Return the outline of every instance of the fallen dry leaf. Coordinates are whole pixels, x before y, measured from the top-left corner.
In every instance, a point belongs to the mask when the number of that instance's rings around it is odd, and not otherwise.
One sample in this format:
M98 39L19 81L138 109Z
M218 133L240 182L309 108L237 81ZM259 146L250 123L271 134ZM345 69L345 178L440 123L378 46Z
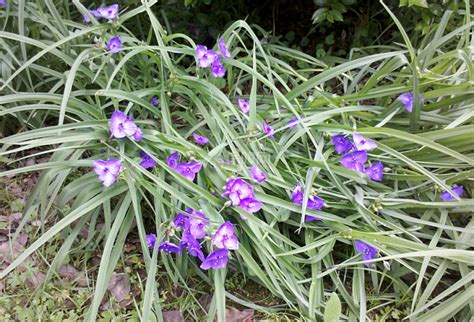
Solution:
M46 275L42 272L36 272L38 273L33 273L26 281L26 285L29 287L34 289L39 287L44 280Z
M165 311L164 310L163 315L164 322L184 322L184 318L180 311Z
M116 302L121 302L125 300L129 295L131 287L130 284L128 277L126 274L116 274L114 273L111 278L108 284L108 289L111 294L118 301Z
M231 307L231 308L226 309L226 322L249 322L253 321L254 311L254 310L249 309L242 311L239 310Z
M88 285L87 284L87 280L84 273L78 271L75 267L70 264L67 264L60 267L59 272L60 276L64 278L67 282L77 282L78 285L83 287Z

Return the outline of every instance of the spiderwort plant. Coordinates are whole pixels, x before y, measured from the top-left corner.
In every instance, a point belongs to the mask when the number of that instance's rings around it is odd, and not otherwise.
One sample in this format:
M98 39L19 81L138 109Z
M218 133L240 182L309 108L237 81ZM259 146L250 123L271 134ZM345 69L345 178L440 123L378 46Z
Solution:
M301 122L301 119L299 117L295 117L297 118L294 118L288 121L288 124L289 128L293 129L294 128Z
M228 262L229 256L228 258L229 252L227 249L223 248L224 249L220 249L216 250L207 256L203 262L201 263L200 268L204 270L212 269L216 270L225 268Z
M373 150L377 148L377 144L374 140L363 137L361 134L357 133L353 133L353 139L355 147L358 151L369 151Z
M345 154L345 155L341 157L340 162L345 168L359 172L364 172L365 170L364 165L368 158L367 154L368 153L364 150L360 151L355 151L351 153Z
M371 265L371 261L376 257L377 252L377 248L373 247L370 245L362 241L359 240L354 243L355 250L362 255L364 263L365 266L369 266Z
M232 206L238 206L246 211L250 213L254 213L260 210L263 205L260 201L256 199L254 191L252 186L240 178L231 178L227 180L225 190L222 194L222 196L227 196L230 198Z
M336 136L332 136L331 140L334 146L336 152L339 154L347 152L352 149L353 145L353 144L349 138L344 135L334 135Z
M204 238L207 234L206 230L209 225L209 219L203 213L190 208L189 207L186 211L187 219L184 220L184 226L186 231L197 239Z
M208 50L206 46L201 45L197 45L195 51L198 62L198 66L204 68L206 68L211 67L214 62L217 57L218 59L218 55L215 51L211 50Z
M136 125L132 118L128 116L124 113L120 111L115 111L112 115L109 121L109 126L110 132L112 137L119 139L126 137L133 137L136 141L140 141L143 137L143 133L141 129Z
M150 103L153 107L157 107L159 103L158 97L155 96L151 98Z
M140 161L139 165L146 169L151 168L156 166L157 162L150 156L143 151L139 151L141 152L139 154L141 158L141 163Z
M398 98L399 101L403 104L405 108L408 112L412 112L414 103L414 99L413 94L409 93L402 93ZM421 105L423 101L422 96L423 95L419 94L419 102Z
M180 256L182 251L181 247L171 242L161 242L158 249L161 251L163 251L166 253L176 253Z
M271 139L275 138L274 137L274 129L264 121L263 121L262 125L262 129L265 134Z
M301 206L302 206L303 202L304 195L302 189L301 183L297 182L296 186L293 188L291 201L295 204ZM324 200L319 197L315 195L310 195L308 198L307 204L307 208L317 211L322 209L324 206ZM321 220L321 218L309 215L305 215L305 222L308 222L317 220Z
M207 137L199 135L200 134L194 133L192 135L196 143L203 146L207 144L209 141L209 139Z
M121 51L122 43L121 39L117 36L114 36L113 38L112 36L107 44L107 49L110 53L115 54L119 53Z
M118 18L119 12L119 5L117 4L111 4L113 5L101 7L96 10L98 17L96 18L102 18L110 20L114 20Z
M450 188L458 197L462 197L462 196L464 192L464 187L461 185L456 185ZM440 196L441 199L445 201L454 201L457 199L447 191L444 191Z
M218 42L218 45L220 53L224 58L231 58L231 55L226 44L225 43L223 38L220 38Z
M171 154L167 159L167 164L175 171L183 176L190 181L194 181L195 177L202 167L202 163L198 161L184 162L178 163L181 157L181 155L177 152Z
M364 169L366 174L371 180L376 181L381 181L383 180L384 172L384 166L382 162L375 162L370 166Z
M120 160L114 159L110 159L105 161L103 160L98 160L94 161L93 165L93 169L95 173L99 176L99 180L102 182L105 187L109 187L116 181L122 166L121 167L122 161Z
M146 235L145 238L146 243L149 248L153 249L155 245L156 241L156 235L153 233Z
M181 241L181 247L184 251L186 249L191 256L199 258L202 262L204 260L204 256L201 245L195 236L190 233L191 232L185 231L182 236Z
M212 244L218 248L222 249L224 248L230 250L237 250L239 247L239 241L235 233L234 227L232 223L227 221L221 225L215 233L212 239Z
M238 99L237 102L239 107L243 113L248 113L250 109L250 105L249 101L248 101L244 99Z
M260 183L265 181L266 179L267 181L267 176L262 170L261 171L257 165L253 165L250 169L250 172L252 176L254 182Z

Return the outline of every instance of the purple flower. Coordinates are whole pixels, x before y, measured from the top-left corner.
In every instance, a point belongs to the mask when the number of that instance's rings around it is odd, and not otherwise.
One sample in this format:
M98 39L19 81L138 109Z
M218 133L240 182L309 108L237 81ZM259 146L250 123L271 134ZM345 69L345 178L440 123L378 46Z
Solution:
M226 72L225 68L219 61L218 63L214 62L211 68L211 73L214 77L219 78L225 77L224 76Z
M348 151L353 147L352 143L350 139L343 135L334 135L336 136L332 136L331 140L335 148L335 151L339 154L344 153Z
M97 18L101 18L101 16L98 12L97 10L89 10L89 12L93 17ZM91 22L90 18L85 14L83 12L82 17L83 15L83 21L86 22Z
M149 234L145 236L145 240L148 247L152 249L153 249L156 241L156 235L152 233L153 234Z
M413 106L414 104L413 99L413 95L410 93L402 93L398 98L398 99L405 107L405 108L408 112L412 112ZM419 103L422 104L422 96L423 95L419 94Z
M228 49L228 48L225 43L223 38L219 38L221 39L218 41L219 52L220 50L221 55L225 58L231 58L231 55Z
M226 267L228 260L228 250L226 249L218 249L210 254L202 263L200 266L201 269L206 270L211 269L209 268L216 269L221 269Z
M242 99L238 99L238 105L243 113L248 113L250 109L250 105L249 101Z
M373 260L376 256L377 248L373 247L366 243L359 240L355 242L355 248L357 252L363 255L364 264L367 266L371 266L370 261Z
M365 169L365 171L366 175L370 177L372 180L377 181L382 181L384 174L384 166L382 162L375 162L370 166Z
M194 257L198 257L202 262L204 259L204 254L203 254L201 246L199 242L193 235L188 232L185 232L182 237L181 241L181 245L183 249L187 249L189 254Z
M364 164L367 160L367 152L365 151L357 151L347 154L345 154L342 158L341 156L340 162L345 168L360 172L364 172Z
M377 145L375 141L370 139L364 138L361 134L357 133L353 133L353 139L356 149L360 151L365 150L363 151L368 151L373 150L377 148Z
M177 245L173 243L169 242L162 242L159 246L159 248L158 249L167 253L178 253L180 256L181 254L181 248Z
M151 98L150 103L151 105L155 107L158 106L159 102L158 97L155 96Z
M259 169L257 165L253 165L250 169L251 174L253 178L254 182L256 182L260 183L266 180L267 178L266 174L261 170Z
M274 133L274 129L264 121L263 120L262 127L262 128L265 134L271 139L275 138L274 137L273 135Z
M118 12L119 8L118 4L113 4L113 5L102 7L101 7L96 10L98 14L101 18L104 18L109 20L113 20L117 18L118 16Z
M140 154L141 159L142 159L139 165L146 169L156 166L157 162L150 156L143 151L140 151L139 156Z
M307 208L318 211L319 210L320 210L324 207L324 203L323 199L319 198L318 196L312 195L308 197ZM309 215L306 215L305 218L305 222L315 221L317 220L321 220L321 218Z
M235 233L234 227L232 223L227 221L221 225L218 229L214 235L212 239L212 244L219 248L224 248L230 250L237 250L239 247L239 241Z
M296 186L293 188L292 193L292 203L299 205L302 205L304 195L303 194L301 184L300 182L297 182Z
M99 175L99 179L103 184L104 186L108 187L112 185L116 180L119 173L121 169L122 160L110 159L106 161L102 160L98 160L94 161L93 165L93 169L96 174Z
M178 213L173 221L174 226L178 228L184 228L186 223L187 222L189 217L187 215L180 213Z
M307 204L307 208L318 211L319 210L320 210L324 207L324 203L323 199L319 198L320 197L314 195L310 195L308 198ZM302 205L304 196L300 182L297 182L297 185L293 188L292 193L292 203L299 205ZM306 215L305 219L305 223L306 222L317 220L321 220L320 218L308 215Z
M239 205L241 200L251 197L254 197L253 187L249 184L243 180L239 178L229 178L226 184L226 190L223 194L224 197L228 195L231 201L233 206Z
M107 50L113 54L119 53L121 50L122 42L119 37L115 36L111 38L107 44Z
M194 181L196 174L200 171L202 167L202 163L198 161L193 161L195 162L185 162L177 164L174 168L175 171L183 176L187 179L191 181Z
M209 226L209 219L202 213L198 211L189 208L185 210L189 214L187 220L185 220L185 228L187 232L188 232L197 239L204 238L207 234L205 228Z
M239 207L249 213L254 213L259 211L263 206L262 202L261 202L253 197L248 197L250 198L247 198L240 200Z
M201 136L195 133L193 133L193 137L196 143L200 145L205 145L209 142L208 138L207 138L203 136Z
M137 142L142 140L144 135L143 131L138 127L134 135L133 136L134 140L137 141Z
M206 46L201 45L197 45L196 48L196 54L198 61L198 66L201 67L206 68L211 67L215 60L218 56L216 52L212 50L208 50Z
M176 168L177 165L180 160L181 156L179 152L175 152L171 154L170 154L167 159L167 165L172 168Z
M440 196L441 199L445 201L454 201L457 199L451 195L448 191L444 191ZM454 185L456 186L451 187L451 188L455 194L459 197L461 197L462 196L464 191L464 187L460 185L461 186Z
M7 2L4 0L0 0L0 6L2 6L6 7L7 6Z
M301 119L299 117L295 117L297 118L294 118L289 121L288 120L288 124L290 128L294 128L300 123Z
M324 206L324 200L319 197L315 195L312 195L308 197L308 200L307 207L313 210L317 210L315 211L321 210Z
M110 131L112 136L116 138L123 138L127 136L133 136L136 132L138 128L134 121L124 113L120 111L115 111L112 115L109 121L109 125Z
M109 127L112 137L119 138L123 138L127 136L132 136L136 141L140 141L143 137L143 133L141 129L136 125L132 118L128 116L124 113L120 111L115 111L112 115L109 121Z
M221 196L229 196L232 205L241 207L241 208L250 213L253 213L258 211L262 208L263 204L255 198L255 194L251 185L239 178L232 178L228 179L225 187L226 191Z

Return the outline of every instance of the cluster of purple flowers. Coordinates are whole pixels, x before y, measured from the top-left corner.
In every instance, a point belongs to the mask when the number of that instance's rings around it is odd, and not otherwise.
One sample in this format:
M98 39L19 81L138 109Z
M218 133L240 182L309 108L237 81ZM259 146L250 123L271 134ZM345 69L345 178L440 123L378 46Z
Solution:
M119 14L119 4L111 4L113 5L100 7L94 10L88 10L90 14L94 17L98 19L102 19L113 20L117 19ZM107 50L113 54L119 53L121 51L122 43L121 39L117 36L114 36L109 39L106 46ZM91 22L89 16L85 14L82 14L84 22Z
M226 71L222 63L222 58L231 58L231 55L222 37L218 42L220 54L211 49L207 49L207 47L203 45L197 45L195 51L197 58L198 62L198 66L204 68L211 68L211 74L215 77L219 78L224 77Z
M102 19L101 18L109 20L114 20L118 18L119 11L119 7L118 4L114 4L109 6L104 6L94 10L89 10L89 13L94 17L98 19ZM91 21L89 17L85 14L83 14L83 21L85 22L89 22Z
M373 150L377 148L377 145L375 141L371 139L365 138L359 133L353 133L352 141L344 135L336 135L332 137L332 142L338 154L344 153L340 160L340 162L345 168L365 174L375 181L382 181L384 173L384 167L382 162L374 162L371 166L365 167L365 163L368 158L367 151Z
M221 269L227 266L229 250L238 250L239 246L239 241L235 233L234 225L228 221L222 224L213 235L211 239L211 245L218 249L213 251L205 258L200 240L208 235L209 219L201 212L189 208L183 213L177 214L173 222L174 228L182 230L182 234L179 244L167 241L160 244L158 249L167 253L176 253L180 256L185 249L191 256L196 257L202 262L200 266L202 270L215 269ZM154 247L156 240L156 234L150 234L145 237L147 244L150 248Z
M6 7L7 6L7 2L4 0L0 0L0 6Z
M178 163L182 157L179 152L174 152L168 156L167 161L167 165L190 181L194 181L196 174L200 171L202 167L202 163L198 161L184 162Z
M240 178L229 178L224 188L225 190L222 194L222 196L228 196L231 202L231 206L238 206L244 210L249 213L254 213L260 210L263 205L260 201L256 199L255 193L251 185Z
M124 113L120 111L115 111L112 115L109 121L109 126L110 132L112 137L118 138L118 139L126 137L132 137L136 141L142 140L143 136L143 131L137 126L132 118L128 116Z
M304 194L302 190L301 182L297 182L296 186L293 188L292 193L292 198L291 200L294 204L302 206L303 202ZM307 208L317 211L322 209L324 206L324 200L319 197L315 195L310 195L308 198L307 204ZM308 222L317 220L321 220L321 218L312 216L310 215L306 215L305 220L305 222Z

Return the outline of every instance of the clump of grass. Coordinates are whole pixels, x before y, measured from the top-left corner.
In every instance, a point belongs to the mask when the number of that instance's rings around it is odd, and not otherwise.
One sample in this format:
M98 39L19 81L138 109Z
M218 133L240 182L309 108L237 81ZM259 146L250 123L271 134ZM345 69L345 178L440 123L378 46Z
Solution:
M49 276L68 260L69 251L103 250L94 293L85 319L95 319L108 282L123 253L124 242L131 231L139 234L147 275L140 316L144 321L153 314L161 320L160 291L155 279L158 261L174 283L188 289L186 276L197 276L215 289L209 315L223 320L226 298L247 307L265 309L224 290L227 272L237 272L268 289L306 319L320 319L333 309L342 313L335 318L360 320L386 313L385 308L394 307L407 317L419 320L441 320L471 316L474 308L472 304L472 228L474 153L471 34L472 22L466 13L464 24L450 33L444 34L451 12L446 12L440 24L424 40L419 48L414 48L399 21L393 17L407 43L386 48L379 52L358 55L333 67L295 50L260 42L260 35L243 21L234 22L222 35L232 49L233 57L224 61L227 73L223 79L212 78L207 71L195 67L194 42L187 36L166 31L152 11L154 0L122 13L116 22L81 23L78 16L86 9L76 0L73 6L58 7L22 2L2 14L10 22L0 34L4 54L11 58L1 82L0 115L15 115L25 127L23 132L2 138L1 156L23 153L30 158L40 153L50 155L49 162L11 169L0 174L5 177L38 170L43 172L24 209L24 221L33 213L59 219L0 273L2 279L61 232L65 240L51 264ZM188 256L175 257L148 250L144 235L155 231L160 240L170 233L173 216L187 207L203 210L215 227L227 220L234 222L241 245L226 269L206 273L199 269L199 262ZM342 168L329 136L356 132L377 141L378 148L369 153L370 160L384 162L386 172L382 182L372 181L364 174ZM249 167L255 163L268 174L268 181L253 187L264 208L253 216L228 206L220 194L227 178L234 176L249 178ZM144 131L143 141L110 139L107 120L115 109L129 112ZM94 159L121 158L125 169L112 187L104 188L90 170ZM163 161L174 150L204 163L195 183L185 180ZM317 212L290 202L290 192L298 181L304 183L306 200L313 192L325 200L325 209ZM352 243L358 239L377 247L379 254L370 267L364 266ZM466 187L462 200L442 202L438 195L455 184ZM423 97L422 103L416 100L410 114L396 98L407 91ZM122 54L112 55L102 49L113 34L123 39ZM127 27L138 21L150 21L149 38L138 38ZM100 221L104 227L82 243L76 242L80 230ZM155 156L158 166L149 171L139 166L139 150ZM194 132L205 134L211 141L206 147L199 147L189 140ZM263 120L275 127L275 140L271 140L260 131ZM250 114L242 114L235 103L239 97L250 100ZM302 122L292 130L287 122L298 116ZM321 221L304 223L306 214L320 217ZM159 97L159 107L152 107L148 101L154 96ZM43 149L29 155L30 149ZM218 160L233 160L231 165Z

